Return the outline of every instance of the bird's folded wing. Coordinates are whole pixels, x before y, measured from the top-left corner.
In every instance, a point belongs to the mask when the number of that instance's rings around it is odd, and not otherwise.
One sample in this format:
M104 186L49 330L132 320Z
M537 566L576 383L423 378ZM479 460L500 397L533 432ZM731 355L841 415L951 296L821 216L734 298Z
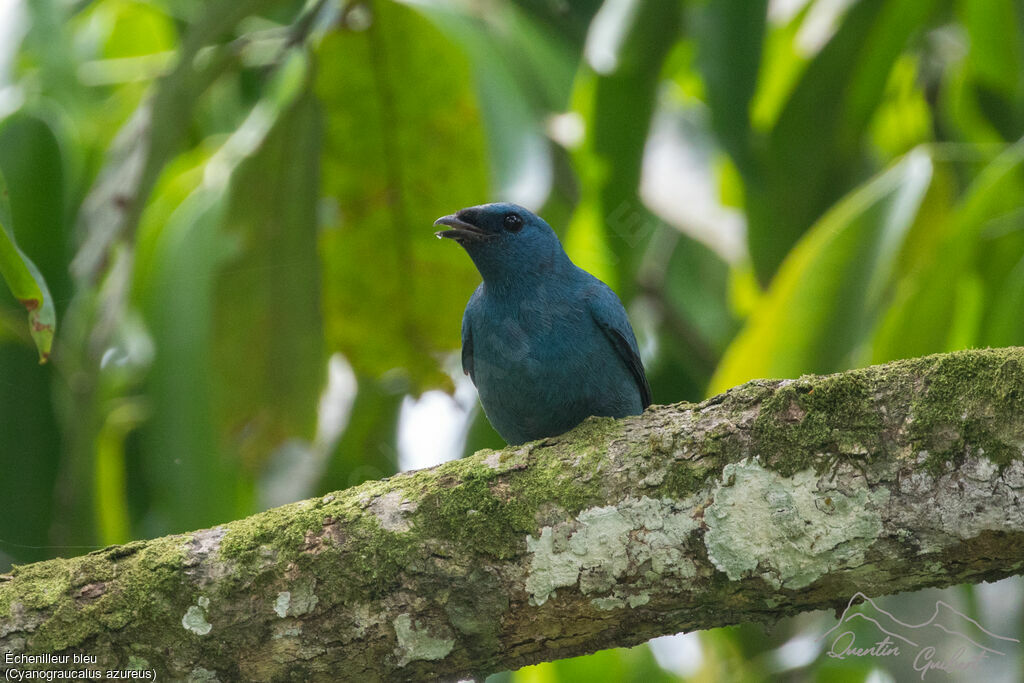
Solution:
M648 407L652 401L651 390L640 358L636 341L624 309L613 292L608 291L614 301L610 301L604 297L591 302L590 311L595 321L633 376L639 390L643 408Z

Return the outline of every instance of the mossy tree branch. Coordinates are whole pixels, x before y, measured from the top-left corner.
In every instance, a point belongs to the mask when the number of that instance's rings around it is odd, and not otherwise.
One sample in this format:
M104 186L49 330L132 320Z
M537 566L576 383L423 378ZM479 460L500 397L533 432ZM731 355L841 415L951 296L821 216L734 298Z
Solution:
M843 604L858 590L872 595L1006 577L1024 568L1024 349L999 349L938 355L827 376L751 382L699 404L658 406L627 420L592 419L567 435L393 477L190 534L171 536L17 568L0 580L0 651L27 654L78 652L99 656L98 666L153 668L165 677L201 680L450 680L642 641L657 635L783 616Z

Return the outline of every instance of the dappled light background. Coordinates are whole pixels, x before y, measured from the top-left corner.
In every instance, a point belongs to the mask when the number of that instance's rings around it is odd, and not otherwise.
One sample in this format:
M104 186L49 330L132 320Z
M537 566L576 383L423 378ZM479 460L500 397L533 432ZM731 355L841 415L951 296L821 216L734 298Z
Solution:
M58 321L50 362L42 365L23 307L0 289L0 568L123 542L210 526L274 506L503 445L478 409L475 390L459 368L459 319L479 277L460 248L433 238L432 220L467 205L509 199L541 213L558 232L573 259L617 290L634 322L656 402L696 401L752 378L821 373L966 347L1024 345L1024 9L1018 0L515 0L0 0L0 164L10 208L0 219L44 280ZM748 625L659 639L650 644L496 675L514 681L900 681L909 672L882 658L831 659L820 636L836 623L832 614L807 614L765 627ZM996 632L1021 637L1024 625L1022 582L899 595L882 602L907 621L925 621L939 597ZM1022 680L1022 647L952 680Z

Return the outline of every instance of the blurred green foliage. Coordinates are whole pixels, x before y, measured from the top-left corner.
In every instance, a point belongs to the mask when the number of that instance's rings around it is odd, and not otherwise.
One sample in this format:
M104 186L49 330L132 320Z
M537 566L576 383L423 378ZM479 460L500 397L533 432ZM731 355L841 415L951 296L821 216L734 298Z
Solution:
M8 2L0 12L0 183L0 272L13 296L0 297L0 567L135 538L208 526L278 503L394 473L405 397L455 386L460 313L478 278L464 253L432 239L431 221L466 205L511 198L541 211L557 229L575 260L616 287L634 317L657 403L696 400L752 378L822 372L964 347L1024 344L1024 11L1017 0L710 0L662 1L198 0ZM791 621L766 634L744 627L704 633L694 680L765 680L779 670L771 653L800 629ZM673 680L644 648L528 668L514 676L520 681ZM863 680L868 668L800 665L786 675ZM465 427L465 452L501 443L478 412ZM333 355L355 380L329 388L327 366ZM17 299L35 300L28 322Z
M10 206L8 189L2 174L0 174L0 272L14 296L28 310L28 330L39 352L41 363L49 358L55 329L56 315L52 297L40 272L32 261L18 246L14 237L12 213Z

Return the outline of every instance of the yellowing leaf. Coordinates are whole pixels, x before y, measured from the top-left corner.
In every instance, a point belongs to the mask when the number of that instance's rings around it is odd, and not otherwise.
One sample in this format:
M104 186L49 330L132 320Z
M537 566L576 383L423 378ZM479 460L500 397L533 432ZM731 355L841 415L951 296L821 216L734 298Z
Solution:
M438 353L458 349L461 313L479 278L469 258L455 243L436 241L432 224L437 217L487 200L488 175L479 116L471 86L469 65L458 49L425 19L404 5L379 2L368 4L370 25L361 31L348 30L328 36L320 46L316 90L326 112L323 189L336 210L326 220L320 243L324 267L324 312L329 346L344 353L358 374L379 376L394 368L405 368L415 390L451 384L436 362Z

